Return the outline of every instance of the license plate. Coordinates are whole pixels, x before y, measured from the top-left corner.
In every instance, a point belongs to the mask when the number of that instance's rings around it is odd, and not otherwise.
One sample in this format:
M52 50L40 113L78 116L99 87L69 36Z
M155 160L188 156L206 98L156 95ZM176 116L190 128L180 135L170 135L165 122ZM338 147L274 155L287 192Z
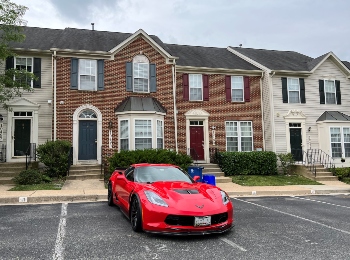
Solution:
M194 227L195 226L207 226L211 225L211 216L206 216L204 217L195 217Z

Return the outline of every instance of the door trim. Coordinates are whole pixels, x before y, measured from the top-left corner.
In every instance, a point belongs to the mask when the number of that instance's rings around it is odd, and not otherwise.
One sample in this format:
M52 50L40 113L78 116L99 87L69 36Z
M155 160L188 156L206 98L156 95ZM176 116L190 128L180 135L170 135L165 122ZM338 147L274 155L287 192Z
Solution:
M306 117L301 110L289 110L287 114L287 115L284 116L285 121L285 125L286 141L285 139L286 145L286 151L284 152L290 153L291 151L290 138L289 124L292 123L296 123L301 124L301 130L302 146L301 144L302 150L306 150L307 149L306 132ZM285 151L275 151L279 153Z

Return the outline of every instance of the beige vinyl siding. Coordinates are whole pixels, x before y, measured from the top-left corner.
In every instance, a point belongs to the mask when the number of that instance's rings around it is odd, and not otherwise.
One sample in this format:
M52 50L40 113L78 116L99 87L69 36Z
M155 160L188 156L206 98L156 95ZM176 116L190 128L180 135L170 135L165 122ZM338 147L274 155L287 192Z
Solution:
M335 63L329 59L328 59L311 75L305 79L305 90L306 104L293 104L283 103L282 98L282 86L281 77L286 77L288 76L275 75L273 78L274 93L273 94L275 108L274 112L276 140L276 153L283 153L287 152L287 144L286 131L288 131L289 126L287 125L283 116L287 114L289 110L301 110L306 117L305 128L311 127L310 132L306 131L306 136L302 136L303 145L303 149L309 148L316 149L323 149L319 145L319 138L316 121L325 111L339 111L349 115L350 113L350 93L347 91L350 87L350 80L346 77ZM342 105L330 104L320 104L319 89L319 79L331 78L340 81L340 85L342 98ZM329 149L324 151L328 154L330 154Z
M262 92L263 112L264 128L265 146L265 150L268 151L273 151L273 128L271 127L273 122L270 120L274 119L271 117L272 111L271 112L272 107L271 100L270 77L268 73L265 72L262 81Z

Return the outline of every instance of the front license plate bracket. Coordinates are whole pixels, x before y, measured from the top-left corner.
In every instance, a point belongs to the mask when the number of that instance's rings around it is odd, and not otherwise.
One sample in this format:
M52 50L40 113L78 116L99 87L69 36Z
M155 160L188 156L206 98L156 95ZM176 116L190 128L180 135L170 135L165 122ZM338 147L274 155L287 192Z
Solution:
M196 227L203 226L207 226L211 225L211 216L205 216L203 217L195 217L194 220L194 226Z

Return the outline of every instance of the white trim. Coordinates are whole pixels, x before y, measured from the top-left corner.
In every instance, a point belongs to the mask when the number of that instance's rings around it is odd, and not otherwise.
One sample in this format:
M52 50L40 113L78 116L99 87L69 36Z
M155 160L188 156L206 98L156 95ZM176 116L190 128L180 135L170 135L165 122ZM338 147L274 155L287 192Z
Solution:
M286 140L287 152L291 153L290 136L290 130L289 124L292 123L296 123L301 124L301 132L302 144L301 146L302 150L307 150L307 146L306 129L306 117L301 110L289 110L287 114L284 116L285 122Z
M98 67L97 69L98 63L97 65L97 60L91 59L78 59L78 90L89 91L97 91L98 72ZM91 63L94 62L95 66L95 74L81 74L81 70L80 65L81 67L81 61L87 62L85 61L87 61ZM94 88L95 89L86 89L81 87L81 76L93 76L95 77ZM86 65L84 68L86 69Z
M288 100L288 104L300 104L301 102L301 95L300 82L299 78L295 77L287 77L287 86ZM298 94L299 102L295 102L291 103L290 100L290 96L289 83L289 79L296 79L298 83ZM294 89L292 92L296 92Z
M102 143L102 114L98 108L94 106L89 104L85 104L76 109L73 115L73 165L74 165L78 164L79 140L79 116L81 112L87 109L89 109L95 112L97 116L97 160L98 164L101 164L101 148L100 150ZM94 118L92 118L88 120L94 120Z

